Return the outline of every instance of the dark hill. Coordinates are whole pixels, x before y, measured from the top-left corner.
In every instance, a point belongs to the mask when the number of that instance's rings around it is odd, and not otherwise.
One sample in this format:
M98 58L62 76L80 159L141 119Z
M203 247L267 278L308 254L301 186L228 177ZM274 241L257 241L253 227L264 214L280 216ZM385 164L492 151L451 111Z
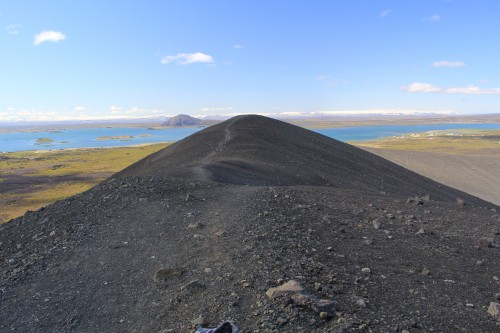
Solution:
M206 129L132 166L88 191L0 225L0 332L141 332L186 333L197 321L213 325L230 319L244 332L312 332L497 332L498 325L487 311L499 291L499 250L500 218L496 206L438 184L366 152L291 125L261 117L243 116ZM300 283L306 292L268 297L265 292L290 280ZM431 195L407 201L408 196ZM454 202L457 197L464 199L466 204Z
M445 186L408 170L366 151L302 128L284 122L261 116L247 115L236 117L203 130L163 150L151 155L117 174L116 177L140 176L169 176L200 180L205 180L242 185L261 186L285 186L304 185L325 186L364 191L383 192L402 196L431 195L434 199L454 201L459 197L479 203L478 199Z
M165 122L161 125L166 126L178 127L187 126L194 126L202 124L202 120L200 119L189 116L189 115L180 114L170 118Z

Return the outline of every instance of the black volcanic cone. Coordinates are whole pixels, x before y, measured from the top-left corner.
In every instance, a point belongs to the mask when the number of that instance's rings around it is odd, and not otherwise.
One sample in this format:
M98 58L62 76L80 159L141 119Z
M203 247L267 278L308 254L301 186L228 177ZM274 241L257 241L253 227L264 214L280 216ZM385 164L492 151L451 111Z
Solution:
M499 328L487 311L498 292L500 218L495 210L500 208L429 180L364 151L303 129L263 117L242 116L206 129L144 159L90 190L0 225L0 332L142 332L189 333L197 322L212 327L231 320L244 332L418 332L496 332ZM270 299L265 292L290 280L300 283L309 297L293 298L286 294ZM407 202L408 196L430 194L430 200ZM318 313L321 304L329 304L328 312ZM464 198L466 205L457 205L455 197Z
M282 186L304 185L327 186L364 191L368 190L408 196L430 194L433 199L453 201L458 197L479 203L476 198L433 181L368 152L353 146L300 127L266 117L253 115L235 117L194 134L142 160L120 172L114 177L143 176L170 176L198 180L205 180L242 185L261 186L265 185Z

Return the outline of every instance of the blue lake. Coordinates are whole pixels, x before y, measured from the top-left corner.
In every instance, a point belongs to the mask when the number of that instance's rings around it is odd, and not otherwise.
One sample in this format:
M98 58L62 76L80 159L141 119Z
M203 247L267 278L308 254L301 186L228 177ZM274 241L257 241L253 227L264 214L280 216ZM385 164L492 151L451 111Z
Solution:
M482 129L487 130L500 129L500 124L433 124L429 125L402 125L380 126L362 126L339 128L331 128L315 130L317 132L344 142L351 141L365 141L377 139L384 137L399 136L403 134L423 132L438 130L469 129Z
M52 150L72 148L89 148L136 145L163 142L171 142L178 141L202 129L201 127L173 128L155 130L144 128L88 128L53 131L0 133L0 152L9 152L29 150ZM432 125L413 125L403 126L399 125L385 126L358 126L352 127L319 129L314 131L344 142L351 141L363 141L376 139L389 136L397 136L407 133L422 132L434 130L461 129L500 129L500 124L436 124ZM96 138L105 137L130 136L131 138L124 140L115 139L107 140L100 140ZM38 138L48 138L54 142L37 144Z

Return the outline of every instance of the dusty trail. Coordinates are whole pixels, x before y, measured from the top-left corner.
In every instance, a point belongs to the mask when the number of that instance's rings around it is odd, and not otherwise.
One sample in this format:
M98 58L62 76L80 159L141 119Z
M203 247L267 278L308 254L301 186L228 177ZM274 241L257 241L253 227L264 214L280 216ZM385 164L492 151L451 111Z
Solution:
M234 122L229 122L224 129L224 138L218 142L217 146L204 157L199 161L199 165L191 168L192 173L193 175L193 179L203 181L208 181L213 180L213 175L206 167L209 163L213 161L213 159L217 154L221 153L228 142L232 139L231 126Z

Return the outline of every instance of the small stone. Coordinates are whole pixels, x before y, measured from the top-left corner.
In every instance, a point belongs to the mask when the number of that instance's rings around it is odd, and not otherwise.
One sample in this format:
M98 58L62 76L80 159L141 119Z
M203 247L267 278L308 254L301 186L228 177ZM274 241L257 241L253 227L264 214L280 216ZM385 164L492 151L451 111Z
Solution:
M492 302L491 302L488 309L488 313L498 322L500 322L500 303Z
M465 199L459 198L458 199L457 197L456 202L459 206L464 206L466 204L464 200Z
M410 332L406 330L402 330L401 333L408 333Z
M250 283L248 282L244 282L242 285L243 288L247 288L250 287Z
M153 278L155 282L159 283L163 283L167 281L168 279L176 277L180 277L182 275L182 271L180 269L174 268L163 268L165 269L160 269L156 271Z
M363 308L367 307L367 306L366 302L362 299L358 299L358 301L357 299L355 303L356 305L357 306Z
M186 202L195 200L196 198L196 197L189 193L188 192L185 198L185 200Z
M429 275L430 272L429 269L425 268L423 268L421 272L420 273L420 274L425 276Z
M361 272L365 274L370 274L371 272L370 268L366 267L364 268L363 269L362 267Z
M495 296L496 300L500 300L500 293L497 293Z
M201 325L202 326L208 324L207 320L201 315L195 319L191 321L191 323L193 327L197 325Z
M473 308L475 307L474 304L470 303L466 303L466 307Z
M204 226L203 223L198 222L196 223L190 223L188 226L189 229L195 229L202 228Z
M280 317L278 317L276 321L276 323L280 326L282 326L286 324L287 322L288 321L284 318Z
M374 229L378 229L376 230L380 229L381 225L381 222L377 219L372 221L372 226L373 224Z
M269 298L273 299L280 296L285 295L289 296L292 301L297 305L306 307L318 313L325 312L332 316L335 314L335 310L336 302L331 300L324 299L320 299L315 296L310 294L303 288L301 284L293 280L291 280L278 287L267 290L266 294Z
M488 238L484 237L478 240L478 245L481 247L486 247L484 248L491 247L492 247L494 242L492 238Z
M314 311L318 313L325 312L329 313L333 315L335 311L336 302L331 300L323 299L319 299L312 295L311 295L304 292L300 293L295 293L291 295L291 298L294 303L298 305L307 307Z
M328 319L330 316L328 312L325 312L323 311L319 313L320 318L323 319Z
M424 201L420 198L416 196L417 197L411 197L407 199L406 203L408 204L412 204L423 205Z
M181 291L195 292L203 290L207 287L201 283L197 280L195 280L181 287Z
M268 289L265 294L271 299L279 296L289 292L300 292L304 291L304 289L300 283L296 281L292 280L291 280L287 282L278 287Z
M49 234L49 236L53 236L57 233L55 231L51 231Z
M204 272L208 274L212 273L212 269L210 268L206 268L205 267Z
M421 235L426 234L426 232L424 228L422 228L418 230L416 234L417 235Z
M12 258L8 260L8 262L11 266L12 265L16 264L16 260Z
M328 246L327 251L332 251L333 249L333 247L329 247Z
M214 234L219 237L226 236L227 234L228 233L224 230L219 230L221 231L218 231Z

